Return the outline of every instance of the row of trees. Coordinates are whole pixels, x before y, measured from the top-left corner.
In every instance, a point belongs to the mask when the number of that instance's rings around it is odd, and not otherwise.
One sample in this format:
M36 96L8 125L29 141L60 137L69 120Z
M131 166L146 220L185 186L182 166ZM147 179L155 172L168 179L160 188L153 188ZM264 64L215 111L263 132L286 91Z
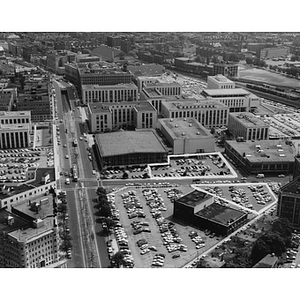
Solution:
M260 59L256 57L251 58L249 57L246 58L246 63L252 65L254 65L260 67L266 67L267 65L265 61Z

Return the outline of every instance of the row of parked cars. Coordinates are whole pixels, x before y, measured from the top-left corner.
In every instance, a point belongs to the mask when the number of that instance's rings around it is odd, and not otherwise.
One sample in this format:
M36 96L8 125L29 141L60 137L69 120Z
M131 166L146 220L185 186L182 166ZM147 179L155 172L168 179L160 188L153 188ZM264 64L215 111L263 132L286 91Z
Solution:
M252 196L256 199L257 203L257 204L264 205L269 202L272 201L272 198L266 190L265 190L263 185L254 186L252 185L248 186L248 187L251 191L252 192Z
M121 194L121 197L129 219L132 219L137 217L140 218L145 218L146 216L145 211L144 213L143 207L140 202L138 197L136 195L136 191L132 191L134 190Z
M120 222L120 215L119 211L116 207L115 202L115 195L113 194L108 194L107 196L109 205L110 205L112 216L112 218L115 222L114 233L118 247L119 251L124 254L123 255L124 266L129 268L133 268L134 266L134 261L133 257L129 248L128 237L125 231L125 230ZM109 258L112 259L113 257L113 251L108 249L111 253L109 253ZM111 260L111 264L114 265L114 261ZM111 243L110 245L106 245L111 248Z
M164 190L165 194L166 192L167 197L171 202L172 203L176 200L183 196L183 194L181 190L175 188Z

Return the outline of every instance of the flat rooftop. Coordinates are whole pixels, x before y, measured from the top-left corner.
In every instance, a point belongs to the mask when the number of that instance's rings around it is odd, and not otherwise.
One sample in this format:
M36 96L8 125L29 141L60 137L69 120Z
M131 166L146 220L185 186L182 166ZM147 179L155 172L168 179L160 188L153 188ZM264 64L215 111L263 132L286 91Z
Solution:
M205 202L209 199L213 197L212 196L204 192L197 190L195 190L187 194L176 200L177 203L179 203L183 204L187 206L194 207L198 205L203 202Z
M139 76L156 75L160 75L164 72L165 68L161 65L153 63L154 64L146 64L138 66L128 65L127 68L134 76Z
M155 111L155 108L147 101L142 101L138 102L134 101L125 101L123 102L101 103L100 102L90 103L88 105L91 112L93 113L110 112L112 107L123 107L125 106L134 108L138 111L148 110Z
M137 91L137 86L135 84L131 83L123 83L125 84L107 85L96 85L90 84L92 85L82 85L82 89L85 90L93 89L102 90L111 89L115 90L130 89L136 89Z
M203 94L208 95L206 96L216 97L231 96L242 96L249 95L250 93L250 92L242 88L235 88L233 89L207 89L203 90Z
M160 98L162 97L161 93L156 90L156 88L150 87L145 87L144 86L143 91L146 95L147 96L150 98L160 97Z
M10 236L20 242L30 242L31 239L36 237L38 236L42 236L44 233L45 235L47 234L51 231L53 230L53 220L52 218L48 218L48 219L43 220L44 225L39 228L36 228L30 227L22 229L22 228L9 233Z
M233 81L232 81L225 76L220 74L213 76L208 76L208 79L212 79L218 82L225 83L233 83Z
M12 232L18 229L19 228L25 228L29 226L28 221L25 220L21 218L17 215L13 213L9 212L4 208L3 208L1 209L0 210L0 231L4 233L7 233ZM7 217L10 216L14 218L14 222L10 225L7 224Z
M245 153L245 157L243 157L251 162L294 162L295 151L293 147L285 144L284 141L282 142L279 140L267 140L240 142L235 141L231 140L227 140L226 143L236 151L242 157ZM260 152L257 150L262 150Z
M217 203L213 203L195 214L199 216L216 222L227 226L229 222L233 222L237 220L243 216L247 214L245 213L235 209L223 206Z
M134 106L137 111L156 111L156 110L152 105L152 104L147 101L142 101L144 102L135 102L135 105Z
M251 113L245 112L241 112L237 113L232 113L228 116L233 117L236 119L245 126L248 127L258 126L261 127L269 127L269 125L265 123L262 119L256 116Z
M31 112L29 111L0 111L0 118L6 117L10 118L11 117L18 117L18 116L22 117L26 116L30 117L31 116Z
M43 219L48 216L52 216L53 214L53 198L51 194L50 194L46 196L44 195L39 195L38 197L30 198L28 200L18 204L13 205L14 209L18 215L17 211L27 215L28 217L29 215L32 219L36 219L38 218ZM40 209L38 212L34 210L35 205L40 205Z
M17 195L24 192L35 188L44 185L42 181L42 178L46 172L50 174L50 182L55 181L55 169L53 168L40 168L36 170L36 179L33 181L29 183L25 183L18 186L14 186L14 190L8 193L9 194L4 194L0 193L0 200L3 200L10 197L14 195Z
M4 130L7 131L25 130L30 130L31 126L29 123L25 123L23 124L0 124L0 131Z
M177 110L182 111L188 109L188 110L193 109L198 109L205 108L203 109L212 108L221 109L228 108L226 105L217 101L209 100L199 100L188 98L189 99L180 100L182 99L174 100L169 100L162 103L168 110Z
M168 118L164 119L160 119L158 120L165 129L173 139L177 139L182 138L180 139L191 138L213 138L213 137L207 129L200 123L195 119L194 118L182 119L175 119L175 120Z
M102 157L106 157L118 155L123 155L135 153L166 153L167 151L159 140L154 131L150 130L142 130L138 131L132 131L114 132L99 134L95 134L95 139Z

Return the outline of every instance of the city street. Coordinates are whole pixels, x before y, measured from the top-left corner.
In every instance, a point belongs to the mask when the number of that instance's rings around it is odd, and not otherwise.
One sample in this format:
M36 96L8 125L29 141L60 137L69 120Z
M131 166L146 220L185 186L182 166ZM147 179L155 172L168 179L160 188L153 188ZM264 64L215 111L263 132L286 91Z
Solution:
M73 100L70 107L65 95L61 95L60 85L56 83L55 86L57 97L58 114L60 134L60 144L59 148L60 156L60 171L64 173L70 173L72 164L76 164L78 168L78 182L73 182L70 177L70 184L65 184L66 176L62 175L59 180L58 187L67 192L68 207L69 213L69 223L72 240L72 259L69 260L68 267L109 267L109 259L106 251L105 238L99 234L102 230L100 223L96 223L96 216L93 214L97 211L92 200L96 198L96 190L100 183L93 173L93 166L88 157L88 143L83 139L79 139L82 135L80 123L82 122L78 110L73 107ZM78 142L78 146L74 147L73 142L76 138Z

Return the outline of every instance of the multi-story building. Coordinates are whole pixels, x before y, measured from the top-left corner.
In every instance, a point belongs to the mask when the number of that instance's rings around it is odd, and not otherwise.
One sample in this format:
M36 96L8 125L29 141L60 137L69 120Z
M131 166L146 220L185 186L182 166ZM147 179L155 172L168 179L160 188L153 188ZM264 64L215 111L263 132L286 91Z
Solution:
M8 125L0 125L0 149L7 149L22 148L26 148L30 146L30 136L31 128L29 124L12 124Z
M53 208L53 199L51 195L29 200L14 206L9 211L5 208L0 209L0 222L1 226L0 235L0 266L6 268L38 268L55 266L60 263L62 268L66 263L66 260L60 261L59 253L58 249L59 245L59 233L57 227L57 220Z
M107 46L112 47L120 47L121 45L121 37L119 36L107 36L107 38L106 42Z
M55 73L58 73L59 68L64 66L67 63L71 63L75 61L76 53L74 53L70 51L58 51L54 50L47 54L47 68L51 71Z
M280 189L278 197L277 212L277 216L281 218L285 218L289 220L294 227L299 228L300 226L300 177L296 177L290 182L285 185Z
M121 43L121 50L126 53L130 52L131 50L131 43L130 41L126 39L124 41L122 38Z
M259 97L242 88L228 88L226 89L206 89L201 92L201 95L208 99L214 100L224 104L229 107L229 112L241 112L248 111L258 106L259 102Z
M207 152L207 153L215 151L215 139L213 135L202 125L198 121L194 119L158 119L158 127L161 131L164 136L173 147L173 154L185 154L202 153Z
M204 126L208 128L217 127L227 126L228 122L229 108L222 103L215 101L200 100L190 99L181 100L163 101L162 106L161 112L164 118L180 119L185 118L193 118L195 119Z
M242 138L245 140L269 140L269 125L262 120L251 113L244 112L242 113L230 113L228 121L228 130L236 137Z
M223 75L227 77L238 77L239 75L238 64L224 63L215 63L213 67L213 75L217 75L219 74Z
M152 88L144 87L141 92L140 95L140 100L146 100L150 102L155 108L157 111L158 115L162 114L161 113L161 107L162 101L165 101L165 97L161 96L163 95L155 88Z
M12 108L14 98L12 94L1 93L1 90L0 92L0 111L10 111Z
M164 96L181 96L182 94L182 86L177 82L168 82L163 80L159 78L157 78L155 82L149 82L146 84L144 85L148 88L156 89Z
M234 89L235 87L235 82L232 81L223 75L219 75L221 74L213 76L208 76L207 79L207 89Z
M103 85L82 85L82 102L85 104L93 102L113 102L134 101L138 101L138 90L135 84L130 83L128 84L121 84L105 86Z
M268 48L258 49L257 52L257 56L262 59L263 58L270 58L284 57L288 55L289 53L289 47L271 47L273 48Z
M21 111L31 111L31 121L34 122L43 122L51 120L52 116L52 112L50 103L49 98L49 96L31 98L30 96L24 96L19 96L16 105L16 110Z
M102 132L109 131L123 127L133 127L137 129L154 128L156 127L157 117L157 112L155 108L147 101L141 102L132 102L110 103L88 103L88 115L91 132Z

